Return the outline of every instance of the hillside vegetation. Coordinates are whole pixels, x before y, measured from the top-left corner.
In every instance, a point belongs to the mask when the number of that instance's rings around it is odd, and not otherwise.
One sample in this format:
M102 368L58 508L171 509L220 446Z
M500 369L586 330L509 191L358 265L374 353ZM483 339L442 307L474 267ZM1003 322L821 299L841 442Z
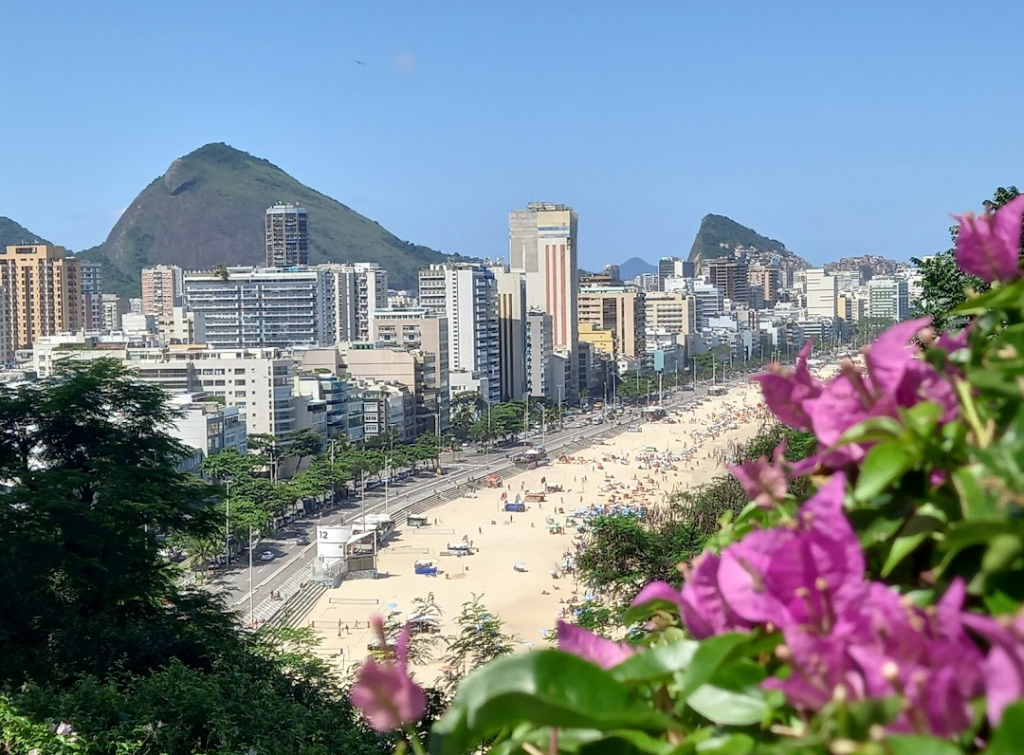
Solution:
M731 251L739 247L753 248L765 253L775 253L781 256L794 256L782 242L763 236L727 217L721 215L709 214L703 218L690 252L688 259L694 261L733 255Z
M105 262L104 291L137 296L140 288L139 273L145 265L172 264L188 269L210 269L221 264L264 264L264 211L276 202L288 202L304 207L309 213L310 263L374 261L389 271L391 285L400 288L415 287L418 268L446 259L440 252L399 239L376 222L335 200L306 186L270 162L220 143L207 145L173 162L164 174L149 184L128 207L102 245L81 253L84 257Z

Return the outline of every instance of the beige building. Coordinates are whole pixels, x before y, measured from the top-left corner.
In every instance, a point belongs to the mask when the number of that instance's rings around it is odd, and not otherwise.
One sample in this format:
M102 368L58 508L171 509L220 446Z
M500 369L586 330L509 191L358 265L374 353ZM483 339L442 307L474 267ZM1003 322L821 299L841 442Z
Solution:
M813 318L837 318L838 278L829 274L822 268L804 270L805 280L806 308L807 316Z
M4 315L12 349L29 348L38 337L79 330L83 323L83 303L81 289L81 272L79 260L69 256L63 246L41 245L8 245L0 254L0 283L7 291L7 300Z
M622 355L631 358L643 358L646 354L646 326L645 293L634 286L623 286L619 287L585 287L580 289L578 297L578 316L580 324L587 323L612 331L615 337L617 349L616 356Z
M368 343L358 343L348 346L343 355L347 374L359 380L404 387L413 398L413 410L410 419L414 425L411 433L407 430L402 430L404 438L413 437L418 433L436 433L438 421L435 401L427 404L428 399L435 399L435 393L427 386L428 378L436 373L438 357L434 354L421 351ZM373 420L365 420L364 428L368 438L380 431L368 426L373 424ZM445 429L442 422L441 432Z
M141 273L142 299L142 313L146 314L171 316L175 307L182 305L183 272L180 267L168 265L160 265L143 269Z
M644 297L645 317L645 326L648 331L663 332L675 335L691 335L697 331L696 312L696 298L681 291L670 292L647 292Z
M373 313L370 329L372 342L405 349L418 350L436 357L434 370L424 376L426 391L423 398L424 406L435 417L440 410L440 423L442 433L449 428L450 408L449 361L449 322L447 317L423 308L381 309Z
M763 301L766 305L771 305L777 300L780 280L780 272L778 267L763 265L754 265L749 267L748 274L749 288L760 290Z

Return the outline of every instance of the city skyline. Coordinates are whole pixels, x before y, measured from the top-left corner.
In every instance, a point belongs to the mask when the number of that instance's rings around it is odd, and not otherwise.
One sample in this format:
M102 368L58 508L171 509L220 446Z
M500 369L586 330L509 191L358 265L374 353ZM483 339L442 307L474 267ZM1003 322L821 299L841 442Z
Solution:
M1003 8L999 24L967 24L951 46L946 26L963 4L948 2L886 10L884 25L870 6L825 9L803 4L771 9L752 3L692 10L666 4L641 15L572 3L544 9L543 19L506 17L494 8L453 15L408 3L386 16L377 8L307 6L319 23L304 26L306 57L299 71L261 53L276 30L261 23L260 4L211 7L201 28L187 8L78 9L49 1L8 19L13 37L49 39L54 53L30 66L12 60L10 97L26 112L74 112L75 118L8 119L0 129L0 161L7 174L26 178L0 187L0 212L63 246L78 250L101 242L133 196L172 160L207 142L224 141L268 159L414 243L485 259L502 254L506 209L550 197L569 203L590 221L580 243L580 264L590 270L634 256L684 255L703 214L721 213L784 243L814 264L844 256L875 252L898 260L947 248L948 212L979 207L996 186L1014 183L1024 159L983 138L992 121L1017 122L1024 104L1003 94L1001 76L982 76L988 50L1010 45L1024 8ZM281 82L301 100L323 102L323 117L289 122L288 133L256 114L267 86ZM553 75L573 81L571 89L538 86L531 108L509 115L507 82L543 81ZM149 54L182 37L194 41L187 59ZM529 31L537 21L566 30L556 47ZM125 89L133 91L133 119L109 119ZM443 220L453 201L463 206L470 221L455 227ZM645 235L639 243L627 218L645 216ZM116 56L86 55L83 47L121 50ZM987 103L977 109L947 104L960 100ZM55 27L49 21L58 11L68 22ZM560 144L554 154L536 145Z

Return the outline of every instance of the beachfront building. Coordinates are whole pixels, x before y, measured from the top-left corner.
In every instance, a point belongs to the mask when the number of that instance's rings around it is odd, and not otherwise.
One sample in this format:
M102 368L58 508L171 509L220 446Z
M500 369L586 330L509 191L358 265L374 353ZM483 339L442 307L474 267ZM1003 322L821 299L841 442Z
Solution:
M872 318L884 319L896 322L909 318L909 287L906 280L890 278L873 278L867 284L868 296L868 316Z
M529 395L529 383L527 371L527 308L525 279L522 273L512 273L500 267L493 269L497 285L499 371L502 401L523 400Z
M183 278L183 301L188 310L202 314L204 318L207 344L216 349L285 348L297 346L321 346L334 344L333 305L331 298L331 280L327 271L309 268L272 268L230 267L219 271L185 272Z
M372 339L371 322L374 311L388 307L388 273L377 263L362 262L351 264L328 264L317 266L318 270L326 271L330 276L328 299L333 310L331 318L334 332L333 342L366 341Z
M198 473L202 460L223 450L233 450L243 454L247 453L247 434L244 416L237 407L229 407L208 399L204 393L183 392L172 396L170 402L180 414L167 429L170 435L194 452L190 457L183 461L179 467L180 471Z
M686 336L697 332L697 305L695 296L678 291L671 292L655 292L647 293L644 298L645 316L645 325L647 332L660 331Z
M368 440L379 435L390 433L397 442L411 442L417 437L415 403L415 399L406 386L375 380L360 381L360 389L362 394L364 429L364 438Z
M449 322L447 316L421 307L400 309L377 309L371 317L371 342L393 347L423 352L434 356L433 369L424 375L424 389L422 409L439 419L441 432L447 432L450 424L449 342ZM431 426L436 433L438 428Z
M529 392L532 397L540 397L552 395L553 376L552 372L553 344L551 315L539 308L529 307L527 313L527 348L526 360L529 388Z
M360 380L378 380L391 384L404 386L413 397L413 413L415 417L415 434L426 433L440 434L447 430L447 424L439 421L445 419L438 416L438 392L436 380L438 358L434 353L413 349L395 347L379 342L349 344L343 352L346 373Z
M578 340L577 298L579 289L577 240L578 236L578 214L568 205L545 202L528 203L526 210L511 211L509 218L509 271L524 274L528 307L541 309L551 315L553 349L573 352ZM570 374L570 392L575 395L575 375Z
M497 284L492 271L480 265L460 263L433 264L419 272L419 299L421 307L447 317L449 328L448 376L451 395L467 391L477 392L489 403L499 403L501 399L499 333L497 301Z
M645 293L634 286L619 286L617 287L582 287L579 293L579 324L589 323L599 328L610 330L615 336L616 356L621 355L635 359L643 358L646 354L645 340L646 324Z
M833 319L837 317L837 302L839 293L838 278L829 274L822 268L804 270L804 291L806 298L806 317L815 318Z

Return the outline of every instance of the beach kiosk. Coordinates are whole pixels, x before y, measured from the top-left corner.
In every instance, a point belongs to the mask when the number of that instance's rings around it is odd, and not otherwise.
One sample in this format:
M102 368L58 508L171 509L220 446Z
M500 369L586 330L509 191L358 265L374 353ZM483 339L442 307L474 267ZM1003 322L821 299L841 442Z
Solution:
M507 512L521 513L526 511L526 504L518 497L513 501L506 501L504 505L504 511Z
M417 560L414 565L414 573L418 575L437 576L438 572L438 562L435 560Z
M410 528L422 528L428 526L428 517L423 514L409 514L407 518L407 523Z

